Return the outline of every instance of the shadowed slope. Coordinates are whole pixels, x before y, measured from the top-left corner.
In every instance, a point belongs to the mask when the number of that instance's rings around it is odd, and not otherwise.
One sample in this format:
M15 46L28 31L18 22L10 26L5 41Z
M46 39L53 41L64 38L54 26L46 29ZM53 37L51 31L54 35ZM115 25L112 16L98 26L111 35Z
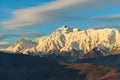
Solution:
M120 75L119 71L116 70L111 68L105 67L100 66L91 64L78 64L72 63L74 64L59 63L54 62L43 59L38 57L39 56L34 56L18 54L9 54L1 52L0 53L0 80L111 80L109 79L116 80L120 80Z

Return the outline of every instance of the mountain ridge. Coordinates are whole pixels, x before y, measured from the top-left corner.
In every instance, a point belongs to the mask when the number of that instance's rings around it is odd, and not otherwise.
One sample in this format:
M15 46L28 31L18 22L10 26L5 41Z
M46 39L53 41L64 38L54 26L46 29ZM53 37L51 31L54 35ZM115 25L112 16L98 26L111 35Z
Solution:
M47 53L51 51L52 50L58 51L60 52L64 51L68 52L72 50L73 49L77 51L81 51L80 54L85 54L87 53L95 47L100 44L102 44L108 48L110 53L116 52L114 53L120 52L120 48L119 50L120 44L120 34L119 30L115 29L116 28L112 28L96 29L98 30L94 29L81 30L77 28L72 28L65 25L60 28L59 28L54 32L47 36L45 36L38 38L34 41L33 40L33 44L35 42L37 45L27 48L23 49L24 50L19 50L20 54L21 53L27 54L28 52L37 53L41 53L39 52L46 53ZM12 52L18 51L13 49L15 48L11 48L11 46L8 46L10 47L5 50L11 51L9 50L15 50ZM31 44L26 44L29 45Z

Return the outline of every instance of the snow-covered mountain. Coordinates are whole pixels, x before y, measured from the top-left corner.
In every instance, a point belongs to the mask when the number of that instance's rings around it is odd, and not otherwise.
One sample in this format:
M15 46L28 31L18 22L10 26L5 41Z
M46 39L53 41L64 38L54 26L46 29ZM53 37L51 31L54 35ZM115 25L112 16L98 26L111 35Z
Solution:
M64 27L59 28L51 34L50 35L41 37L36 39L34 42L29 40L23 39L20 40L16 43L6 49L6 50L16 52L16 51L19 52L26 53L31 52L38 53L42 52L43 53L47 53L51 51L55 51L60 52L64 51L68 52L72 50L80 51L78 52L81 53L87 53L95 47L100 44L102 44L108 48L109 48L109 52L113 52L116 53L120 51L120 35L119 30L118 30L114 28L97 29L93 29L81 30L77 28L73 28L66 26L62 26Z
M107 47L109 48L110 52L113 51L115 51L120 50L120 34L118 30L113 28L97 29L96 31L95 29L81 30L77 28L73 28L65 26L62 27L58 29L54 32L51 35L36 39L36 43L37 42L39 43L37 47L35 48L39 51L44 52L49 52L51 50L68 51L72 50L73 49L79 51L83 51L85 53L89 52L89 51L95 47L100 44L102 44Z
M29 49L38 45L38 43L32 41L27 39L28 38L22 38L15 43L10 46L6 49L8 51L22 53L25 49Z

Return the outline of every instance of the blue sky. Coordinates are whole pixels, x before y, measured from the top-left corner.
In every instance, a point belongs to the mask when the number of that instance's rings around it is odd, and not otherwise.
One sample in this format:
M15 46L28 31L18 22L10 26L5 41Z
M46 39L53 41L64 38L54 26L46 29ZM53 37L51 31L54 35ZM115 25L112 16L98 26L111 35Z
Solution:
M28 37L29 39L33 39L40 36L44 34L47 35L54 31L58 28L63 25L68 25L73 27L77 27L81 29L87 29L89 28L101 26L101 27L105 26L106 27L113 26L116 28L120 28L118 27L120 24L120 0L0 0L0 46L8 45L9 43L13 42L22 37ZM18 34L18 38L17 36Z

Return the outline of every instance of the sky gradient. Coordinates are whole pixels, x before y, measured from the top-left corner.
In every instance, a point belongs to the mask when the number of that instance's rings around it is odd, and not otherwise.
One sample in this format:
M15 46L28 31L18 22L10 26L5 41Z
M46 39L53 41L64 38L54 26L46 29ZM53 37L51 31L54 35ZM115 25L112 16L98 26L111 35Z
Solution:
M95 28L100 27L98 28L109 27L114 27L119 29L120 21L120 0L0 0L0 47L10 45L10 43L15 41L22 37L26 37L30 39L34 39L43 35L47 35L54 31L63 25L68 25L72 27L77 27L81 29Z

